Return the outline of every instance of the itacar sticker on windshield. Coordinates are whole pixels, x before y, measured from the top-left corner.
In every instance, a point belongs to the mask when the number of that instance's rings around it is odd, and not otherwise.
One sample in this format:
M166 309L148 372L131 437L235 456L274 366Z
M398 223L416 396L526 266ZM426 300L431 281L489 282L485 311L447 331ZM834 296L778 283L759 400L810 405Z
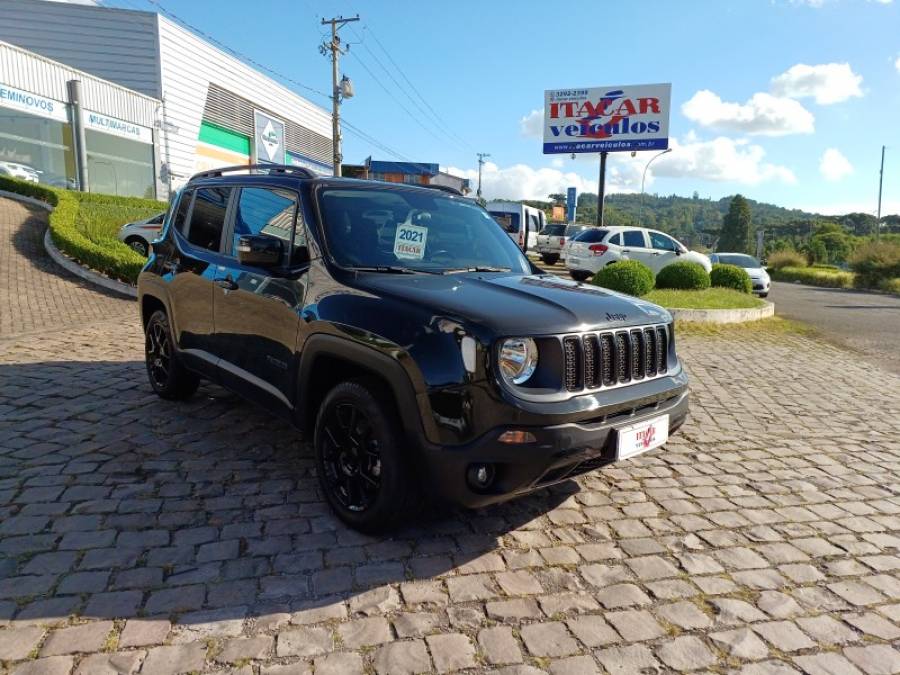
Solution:
M393 251L395 256L399 259L421 260L424 256L428 232L428 228L404 223L398 226L396 232Z

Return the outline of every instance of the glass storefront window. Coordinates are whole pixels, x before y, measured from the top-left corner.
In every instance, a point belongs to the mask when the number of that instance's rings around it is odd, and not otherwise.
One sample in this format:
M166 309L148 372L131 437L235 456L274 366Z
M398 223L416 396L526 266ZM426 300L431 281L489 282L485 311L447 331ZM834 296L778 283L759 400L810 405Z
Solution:
M148 198L156 198L153 146L89 129L85 130L87 151L88 171L91 192Z
M62 188L75 189L76 177L71 126L65 123L33 115L12 109L0 108L0 174Z

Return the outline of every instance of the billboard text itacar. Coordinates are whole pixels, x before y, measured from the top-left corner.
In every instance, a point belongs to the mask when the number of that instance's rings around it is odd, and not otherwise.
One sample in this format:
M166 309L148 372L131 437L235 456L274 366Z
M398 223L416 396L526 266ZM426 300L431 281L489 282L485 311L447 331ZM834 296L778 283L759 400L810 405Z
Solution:
M545 91L544 120L544 153L594 153L606 151L636 151L668 148L668 133L671 84L650 84L550 90Z

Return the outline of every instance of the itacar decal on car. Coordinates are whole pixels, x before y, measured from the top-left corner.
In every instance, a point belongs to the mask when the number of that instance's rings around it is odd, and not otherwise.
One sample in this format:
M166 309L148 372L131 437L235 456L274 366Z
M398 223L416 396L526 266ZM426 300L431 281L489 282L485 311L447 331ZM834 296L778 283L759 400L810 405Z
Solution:
M396 232L393 251L395 256L399 259L404 259L421 260L424 256L428 232L428 228L404 223L398 226Z

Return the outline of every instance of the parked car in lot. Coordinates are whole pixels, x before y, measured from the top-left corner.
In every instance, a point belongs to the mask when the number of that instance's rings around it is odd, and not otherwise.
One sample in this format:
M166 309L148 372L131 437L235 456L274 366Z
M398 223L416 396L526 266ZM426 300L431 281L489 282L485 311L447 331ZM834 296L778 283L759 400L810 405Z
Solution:
M643 228L625 227L607 227L605 228L589 228L569 241L566 247L566 266L572 278L579 281L585 280L607 265L628 259L643 262L656 274L665 266L677 261L699 262L709 273L713 264L706 255L689 250L682 244L664 233Z
M138 303L145 335L146 368L151 387L164 399L187 399L203 377L218 382L305 430L312 442L320 488L339 518L363 531L383 530L415 515L423 495L440 497L472 507L499 502L659 447L684 422L688 409L687 377L676 354L671 314L656 305L540 272L476 202L429 187L318 176L299 167L241 167L211 171L194 176L174 199L138 284Z
M0 175L4 175L13 178L36 183L40 181L40 171L30 166L18 163L4 161L0 161Z
M118 235L118 239L124 242L134 250L145 257L149 255L151 242L158 237L161 230L164 218L166 214L163 212L149 217L143 220L125 224L120 229Z
M539 233L537 239L536 249L545 264L552 265L556 264L561 258L565 259L565 244L571 238L588 227L583 225L550 224Z
M523 251L535 250L537 242L537 234L546 226L546 215L542 210L516 202L505 202L497 201L488 203L486 207L489 214L500 224L510 237L519 247Z
M725 264L734 265L743 268L749 275L752 283L753 293L761 297L767 297L770 291L771 279L760 261L754 257L746 254L738 253L717 253L719 252L710 255L711 262Z

